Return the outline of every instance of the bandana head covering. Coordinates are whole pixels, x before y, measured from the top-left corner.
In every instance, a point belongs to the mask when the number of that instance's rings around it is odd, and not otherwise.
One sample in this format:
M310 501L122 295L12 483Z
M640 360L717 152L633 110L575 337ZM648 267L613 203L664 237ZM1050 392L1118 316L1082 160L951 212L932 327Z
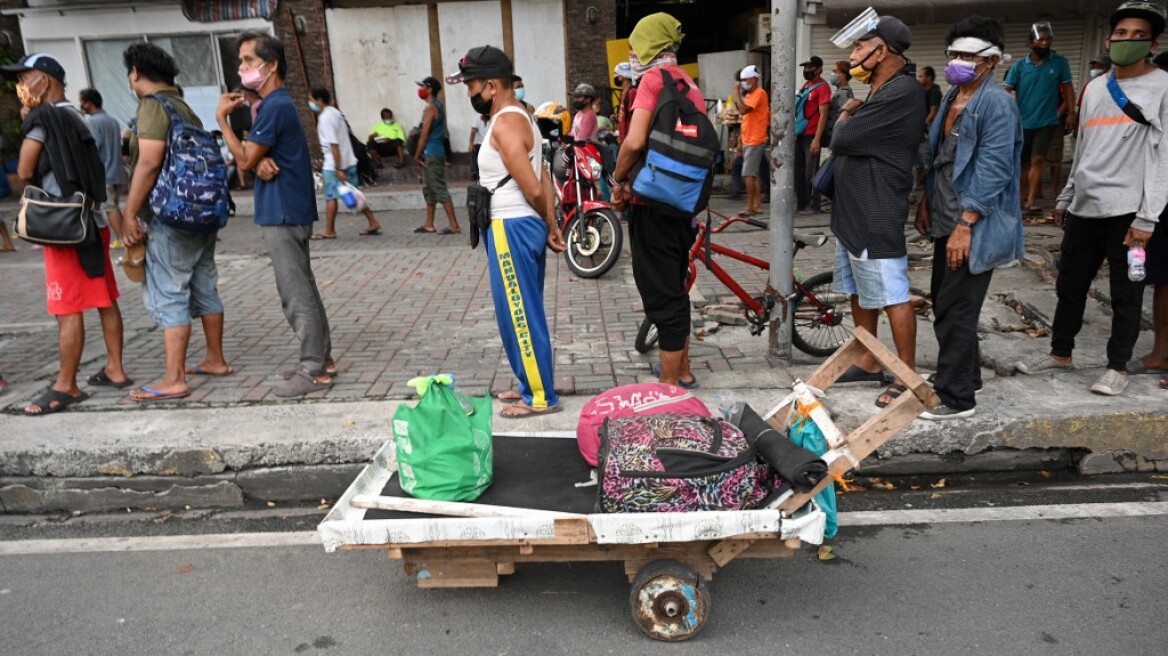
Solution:
M681 24L677 19L666 13L660 12L645 17L639 21L630 35L629 42L637 57L640 62L650 62L661 52L681 42L685 35L681 31Z

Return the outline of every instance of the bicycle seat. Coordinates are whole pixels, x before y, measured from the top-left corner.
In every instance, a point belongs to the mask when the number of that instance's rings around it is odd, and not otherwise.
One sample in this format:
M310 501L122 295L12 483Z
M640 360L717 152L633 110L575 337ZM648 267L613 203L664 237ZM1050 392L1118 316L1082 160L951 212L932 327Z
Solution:
M823 245L827 242L828 238L826 234L817 233L799 234L797 232L794 236L794 240L802 247L818 247Z

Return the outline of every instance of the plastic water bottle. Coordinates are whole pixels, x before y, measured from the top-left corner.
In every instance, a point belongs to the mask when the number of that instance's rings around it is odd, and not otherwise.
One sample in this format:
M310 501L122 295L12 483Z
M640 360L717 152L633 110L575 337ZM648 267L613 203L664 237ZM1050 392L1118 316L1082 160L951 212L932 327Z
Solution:
M473 415L475 411L470 399L464 392L457 387L453 374L444 374L450 377L451 383L449 388L459 402L463 410L468 416Z
M1144 249L1141 245L1137 244L1129 248L1127 259L1129 267L1128 274L1130 280L1135 282L1144 281L1146 274L1145 264L1146 260L1146 254Z
M352 186L346 183L341 183L338 187L338 192L343 202L350 210L356 207L358 202Z

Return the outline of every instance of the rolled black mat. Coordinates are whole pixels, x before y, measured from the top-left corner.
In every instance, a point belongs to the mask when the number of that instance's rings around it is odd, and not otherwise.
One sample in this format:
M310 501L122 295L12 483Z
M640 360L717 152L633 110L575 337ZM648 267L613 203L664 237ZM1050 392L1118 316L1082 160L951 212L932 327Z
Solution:
M750 406L745 405L738 425L748 440L754 444L760 456L779 473L780 477L801 492L808 491L828 476L828 467L825 461L814 453L795 444L759 416Z

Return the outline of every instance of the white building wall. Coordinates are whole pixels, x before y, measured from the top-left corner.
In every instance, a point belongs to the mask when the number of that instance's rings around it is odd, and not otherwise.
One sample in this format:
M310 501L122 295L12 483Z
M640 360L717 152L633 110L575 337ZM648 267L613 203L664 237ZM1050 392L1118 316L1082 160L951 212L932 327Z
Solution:
M516 0L512 6L514 50L516 73L524 78L526 101L537 108L542 102L553 100L567 104L568 83L566 79L565 40L563 25L563 0Z
M494 0L471 2L446 2L437 4L442 55L442 66L443 76L457 71L459 60L472 48L487 45L503 48L502 17L500 3ZM446 98L449 133L452 147L460 152L467 150L470 130L477 117L466 94L466 86L457 85L446 88Z

